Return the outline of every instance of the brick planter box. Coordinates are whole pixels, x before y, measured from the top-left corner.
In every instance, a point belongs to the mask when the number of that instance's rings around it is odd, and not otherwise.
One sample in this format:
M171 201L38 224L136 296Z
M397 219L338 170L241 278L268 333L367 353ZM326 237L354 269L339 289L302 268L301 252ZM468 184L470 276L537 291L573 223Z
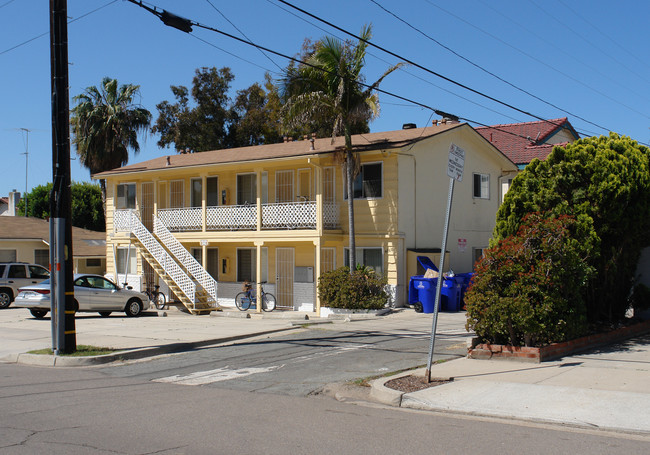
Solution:
M560 343L556 343L539 348L533 347L518 347L506 345L480 344L468 349L468 357L472 359L482 359L509 360L538 363L555 359L581 351L608 344L650 332L650 320L604 333L595 334Z

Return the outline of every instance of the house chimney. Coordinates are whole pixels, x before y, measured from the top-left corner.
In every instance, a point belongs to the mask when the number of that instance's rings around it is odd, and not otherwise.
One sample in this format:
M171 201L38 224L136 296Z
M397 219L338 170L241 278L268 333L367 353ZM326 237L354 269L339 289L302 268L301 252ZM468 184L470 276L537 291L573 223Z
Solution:
M311 139L310 137L310 150L315 150L315 140L313 136Z
M170 156L167 156L166 159L166 166L170 166L171 165Z
M13 189L13 191L9 193L8 202L8 211L7 211L9 216L16 216L16 213L17 205L21 198L21 193L16 191L16 189Z

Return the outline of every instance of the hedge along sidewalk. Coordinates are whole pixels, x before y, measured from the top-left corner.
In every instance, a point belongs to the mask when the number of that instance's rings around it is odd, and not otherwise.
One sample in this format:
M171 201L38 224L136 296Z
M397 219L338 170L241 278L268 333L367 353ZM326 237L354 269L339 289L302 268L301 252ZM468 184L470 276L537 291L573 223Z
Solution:
M590 335L576 339L541 347L524 347L504 345L498 345L486 343L473 346L468 349L468 358L487 360L492 359L539 363L545 361L551 360L589 349L601 346L650 332L650 319L643 322L602 333Z

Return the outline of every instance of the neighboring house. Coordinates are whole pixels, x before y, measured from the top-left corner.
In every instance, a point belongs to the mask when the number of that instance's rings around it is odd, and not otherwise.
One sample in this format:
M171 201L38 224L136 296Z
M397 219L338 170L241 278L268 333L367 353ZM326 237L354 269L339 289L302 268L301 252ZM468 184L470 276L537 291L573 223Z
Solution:
M49 267L49 241L50 235L49 222L43 219L27 217L6 216L0 218L0 262L19 262L34 263ZM75 227L72 230L73 239L74 273L93 273L104 274L106 269L106 240L104 232L97 232Z
M521 172L532 160L536 158L542 161L546 159L555 145L565 145L578 139L579 136L566 117L555 119L520 123L496 125L485 127L476 127L476 131L489 141L517 165ZM512 178L503 182L501 191L504 196L512 182Z
M475 128L477 132L490 142L502 152L522 170L535 158L545 160L555 145L564 145L580 138L566 117L542 121L497 125Z
M0 197L0 216L7 216L8 214L9 202L9 198L7 197Z
M215 306L217 280L219 305L232 306L243 281L269 281L264 290L275 294L279 308L320 312L316 289L317 278L324 272L348 264L348 242L347 198L343 168L337 156L343 145L343 138L323 138L189 154L166 156L92 175L107 182L107 270L138 288L161 280L194 313ZM387 276L396 306L407 302L408 271L416 270L416 255L440 252L450 178L447 173L450 144L455 144L465 150L464 179L455 185L448 243L449 263L455 272L471 271L475 258L488 246L501 198L501 182L515 175L518 167L467 124L448 122L434 126L352 136L354 150L360 154L360 172L354 183L354 197L357 261ZM209 272L204 275L198 264Z

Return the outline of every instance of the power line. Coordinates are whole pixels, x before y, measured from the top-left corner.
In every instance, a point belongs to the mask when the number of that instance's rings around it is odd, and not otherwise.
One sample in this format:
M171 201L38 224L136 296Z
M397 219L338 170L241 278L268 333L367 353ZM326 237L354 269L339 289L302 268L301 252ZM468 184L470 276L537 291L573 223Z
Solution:
M0 9L8 5L14 1L15 0L10 0L6 2L5 3L0 5Z
M209 5L214 9L229 23L245 38L250 41L250 40L246 34L240 29L231 21L213 4L211 0L206 0ZM260 50L261 53L272 63L282 72L282 68L264 52Z
M160 19L167 25L185 32L189 34L194 26L218 33L222 35L248 45L295 62L304 65L308 66L317 70L332 74L333 72L298 59L249 41L213 27L202 24L196 21L177 16L165 10L160 10L154 5L145 7L144 2L136 0L126 0L148 11ZM353 81L358 85L373 90L430 110L438 115L477 124L481 126L489 126L489 125L464 117L457 116L432 107L425 104L367 84L359 81ZM497 127L490 127L494 129L510 135L526 139L529 139L521 135L504 130L501 130ZM555 126L559 125L544 119L539 119Z
M582 81L552 66L545 62L499 38L493 34L480 28L461 17L443 8L439 5L433 3L429 0L424 0L432 6L442 11L464 23L509 47L537 62L577 83L590 90L608 99L613 102L622 106L638 114L647 118L650 118L649 116L629 106L586 84Z
M406 62L422 70L464 89L497 103L526 115L551 124L555 126L560 126L544 118L518 108L508 103L504 102L461 83L414 62L399 55L380 46L363 39L362 38L323 19L284 0L277 0L282 3L298 11L346 34L355 38L388 54Z
M46 32L25 41L1 52L0 51L0 55L2 55L23 46L35 40L44 36L49 35L49 31ZM93 10L67 22L69 24L71 24L112 4L117 2L119 0L113 0ZM6 6L9 2L1 6Z
M409 71L402 65L398 70L418 79L423 82L432 86L451 95L489 111L514 121L519 121L519 120L511 116L470 99L434 83L415 74ZM334 34L322 27L275 3L270 0L265 0L270 4L276 7L302 21L327 34L331 34L340 40L343 41L341 37ZM375 54L367 51L367 54L378 60L390 65L391 63Z
M383 6L375 0L369 0L387 13L417 32L473 66L515 89L538 100L545 104L581 120L603 130L608 131L608 128L602 126L588 120L578 115L549 102L526 90L506 80L460 54L406 21L393 12Z

